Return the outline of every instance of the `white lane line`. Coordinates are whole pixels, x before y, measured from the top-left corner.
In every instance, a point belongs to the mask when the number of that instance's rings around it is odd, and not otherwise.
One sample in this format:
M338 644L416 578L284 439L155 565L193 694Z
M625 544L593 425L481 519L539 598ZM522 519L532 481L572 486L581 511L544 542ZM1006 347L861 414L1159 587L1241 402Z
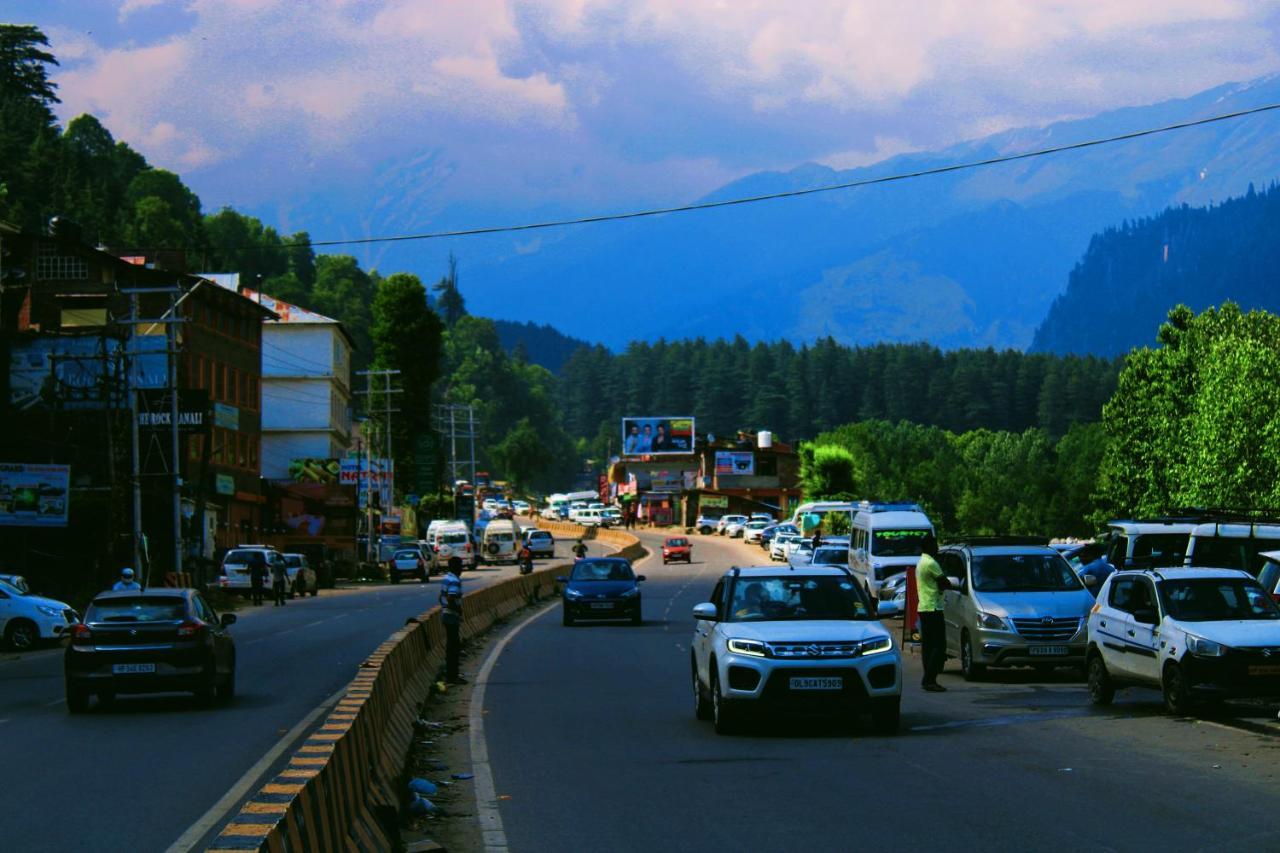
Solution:
M0 724L2 724L6 723L10 721L10 719L6 718L4 719L0 719Z
M203 836L225 819L228 815L251 790L259 786L260 779L283 753L289 750L314 722L340 700L347 692L349 685L345 685L325 699L293 727L220 798L216 803L167 849L166 853L184 853L194 849Z
M349 613L344 613L339 615L316 621L292 628L275 632L268 636L246 641L241 645L249 645L259 643L270 639L274 639L292 632L348 617Z
M469 739L478 817L486 853L504 853L508 850L506 837L500 812L484 732L484 702L487 684L492 670L502 652L510 641L535 620L555 610L558 603L554 598L543 608L518 624L494 646L485 660L474 682L469 718Z
M55 700L46 704L44 707L52 707L58 705L64 704L65 698L59 698Z

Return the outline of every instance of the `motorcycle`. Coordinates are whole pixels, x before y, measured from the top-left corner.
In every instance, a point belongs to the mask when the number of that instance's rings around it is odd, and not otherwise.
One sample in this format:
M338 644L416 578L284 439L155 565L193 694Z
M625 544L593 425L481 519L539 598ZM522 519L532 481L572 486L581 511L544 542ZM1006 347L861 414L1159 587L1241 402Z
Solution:
M521 551L518 559L519 567L519 573L523 575L532 573L534 566L531 552L526 548Z

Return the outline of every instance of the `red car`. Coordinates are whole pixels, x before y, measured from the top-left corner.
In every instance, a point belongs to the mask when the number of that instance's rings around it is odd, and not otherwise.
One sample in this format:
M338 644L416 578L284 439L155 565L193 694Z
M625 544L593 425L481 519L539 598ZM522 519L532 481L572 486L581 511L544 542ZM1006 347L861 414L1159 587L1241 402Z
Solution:
M692 545L686 537L667 537L664 542L662 552L664 565L674 561L683 561L691 564Z

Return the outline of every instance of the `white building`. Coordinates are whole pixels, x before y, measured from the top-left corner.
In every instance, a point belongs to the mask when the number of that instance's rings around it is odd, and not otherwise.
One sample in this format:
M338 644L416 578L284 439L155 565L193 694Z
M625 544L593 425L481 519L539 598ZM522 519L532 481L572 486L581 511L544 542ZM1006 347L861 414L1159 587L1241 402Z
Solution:
M261 468L264 479L289 479L289 466L295 459L337 459L344 456L352 439L351 396L351 338L338 321L243 287L239 292L277 314L279 319L263 323L261 401L262 410Z

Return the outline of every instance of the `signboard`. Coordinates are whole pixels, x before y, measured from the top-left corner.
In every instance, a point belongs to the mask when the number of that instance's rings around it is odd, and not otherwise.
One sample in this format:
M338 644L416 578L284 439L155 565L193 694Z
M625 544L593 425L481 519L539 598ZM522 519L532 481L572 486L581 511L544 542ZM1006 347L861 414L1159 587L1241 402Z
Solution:
M341 471L341 465L338 459L308 458L299 458L291 461L288 467L288 475L290 479L296 482L327 483L339 483Z
M717 476L753 476L755 472L755 456L753 452L717 451L715 455L715 472Z
M239 431L239 411L237 407L218 402L214 404L213 413L214 424L221 428L235 431Z
M217 474L215 478L215 486L217 494L230 496L235 494L236 490L234 476L223 474Z
M415 478L411 486L418 494L434 494L441 489L442 443L440 434L434 431L426 431L417 435L414 440L414 454Z
M622 440L623 454L628 456L690 454L694 452L695 419L691 417L654 417L642 418L628 417L622 419Z
M67 523L70 467L66 465L42 464L0 463L0 526L43 527L65 527Z
M206 434L209 426L209 402L207 392L203 390L192 389L179 391L178 431L183 434ZM143 390L138 392L138 425L140 430L169 430L171 425L171 411L168 391Z
M729 500L727 496L717 495L702 495L699 500L700 507L704 509L727 509Z

